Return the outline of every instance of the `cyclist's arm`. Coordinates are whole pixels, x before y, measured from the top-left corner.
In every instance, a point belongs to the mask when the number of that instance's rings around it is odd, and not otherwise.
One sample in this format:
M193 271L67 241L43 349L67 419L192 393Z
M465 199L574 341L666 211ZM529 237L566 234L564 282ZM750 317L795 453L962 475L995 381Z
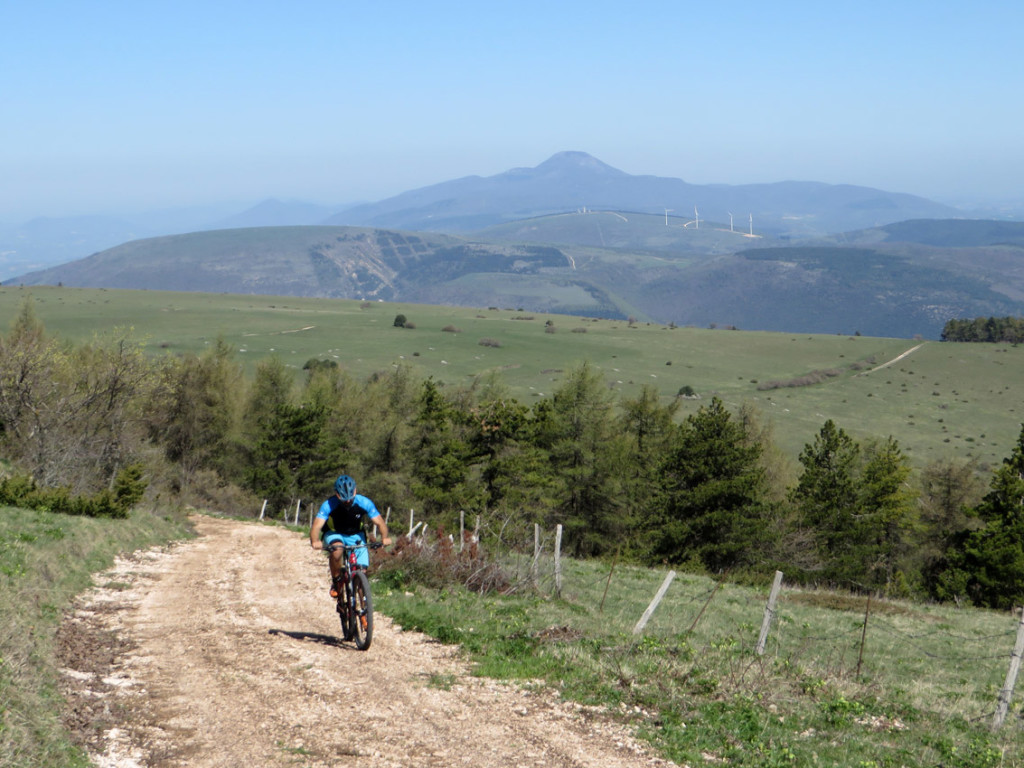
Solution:
M392 541L389 536L388 527L382 516L378 513L377 515L370 518L370 519L374 524L380 534L382 542L385 546L391 545Z
M323 546L320 535L326 521L318 516L314 518L314 519L310 529L310 540L311 548L315 550L321 550Z

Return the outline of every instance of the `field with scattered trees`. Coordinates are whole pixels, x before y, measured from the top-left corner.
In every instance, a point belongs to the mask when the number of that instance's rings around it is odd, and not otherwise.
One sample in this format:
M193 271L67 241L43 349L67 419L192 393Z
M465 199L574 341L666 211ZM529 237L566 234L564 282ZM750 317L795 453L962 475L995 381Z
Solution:
M661 567L762 587L781 569L792 586L1008 611L1024 603L1024 439L1016 394L1024 358L1016 346L945 343L661 327L633 322L531 315L512 308L461 309L378 303L54 289L0 291L0 317L9 321L0 338L0 417L3 470L0 504L85 519L126 518L140 501L255 516L265 501L271 517L324 497L340 470L352 474L381 509L412 510L435 531L458 531L460 512L479 516L485 548L528 539L535 526L564 528L563 552L581 560ZM419 613L409 622L431 624Z

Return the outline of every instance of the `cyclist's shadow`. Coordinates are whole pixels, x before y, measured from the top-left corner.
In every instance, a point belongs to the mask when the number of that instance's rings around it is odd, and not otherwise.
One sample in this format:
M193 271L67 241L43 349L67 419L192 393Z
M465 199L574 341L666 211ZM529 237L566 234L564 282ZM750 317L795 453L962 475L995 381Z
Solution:
M278 636L283 635L296 640L316 642L325 645L352 650L356 650L353 644L348 643L337 637L318 633L290 631L279 629L269 629L268 634Z

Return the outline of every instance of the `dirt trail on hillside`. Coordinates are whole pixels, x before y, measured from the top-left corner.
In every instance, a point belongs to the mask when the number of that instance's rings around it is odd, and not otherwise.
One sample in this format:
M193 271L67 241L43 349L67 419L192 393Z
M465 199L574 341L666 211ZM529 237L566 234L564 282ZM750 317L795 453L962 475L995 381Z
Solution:
M399 628L377 613L372 649L362 653L340 639L340 624L327 593L326 560L309 548L307 540L281 528L203 517L195 519L200 537L168 549L137 554L97 578L98 587L83 597L58 634L68 706L66 721L88 746L96 764L105 767L359 766L377 768L442 766L592 768L652 768L672 765L647 754L622 726L593 710L566 703L549 691L525 690L474 677L454 650Z

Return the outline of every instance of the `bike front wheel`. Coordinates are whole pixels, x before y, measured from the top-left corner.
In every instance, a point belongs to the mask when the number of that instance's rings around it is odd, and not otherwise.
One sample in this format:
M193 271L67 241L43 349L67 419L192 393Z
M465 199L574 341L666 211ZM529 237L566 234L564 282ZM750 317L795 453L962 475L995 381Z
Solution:
M367 650L371 644L373 632L373 615L372 598L368 578L364 572L358 570L353 576L352 582L354 610L351 619L350 630L358 650Z

